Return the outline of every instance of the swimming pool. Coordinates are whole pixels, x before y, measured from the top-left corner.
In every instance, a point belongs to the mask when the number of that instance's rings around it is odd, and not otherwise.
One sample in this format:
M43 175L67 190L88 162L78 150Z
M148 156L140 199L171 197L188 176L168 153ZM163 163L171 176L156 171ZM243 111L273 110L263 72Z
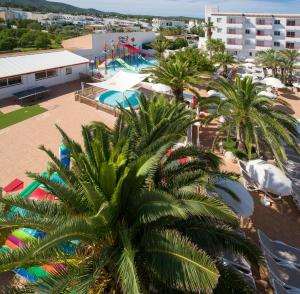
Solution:
M113 107L117 107L119 104L124 107L124 108L129 107L128 100L133 108L139 105L138 98L140 94L138 91L133 90L129 90L123 93L118 91L109 90L99 94L98 99L100 102L108 105Z
M135 72L140 72L144 69L151 67L152 67L159 64L157 60L152 58L142 59L135 58L129 59L127 58L125 61L127 64L133 68ZM123 71L127 71L132 72L132 71L127 69L120 64L116 61L113 61L109 63L107 67L107 73L111 76L115 74L119 71L121 70Z

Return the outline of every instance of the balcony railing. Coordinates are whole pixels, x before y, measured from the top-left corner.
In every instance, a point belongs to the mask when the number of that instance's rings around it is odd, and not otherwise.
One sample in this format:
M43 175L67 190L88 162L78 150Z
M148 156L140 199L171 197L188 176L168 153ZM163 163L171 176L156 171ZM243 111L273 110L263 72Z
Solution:
M270 44L256 44L256 47L272 47L272 45Z
M227 45L239 46L243 46L242 45L241 43L227 42Z
M262 25L260 26L268 25L272 25L272 22L256 22L256 25Z
M295 49L299 50L300 48L300 46L292 45L286 45L285 48L288 49Z
M243 22L241 21L229 21L228 19L227 24L243 24Z
M289 38L296 38L298 36L294 35L291 35L287 34L286 37Z
M227 32L227 34L232 35L242 35L242 32Z
M272 36L272 34L262 33L256 33L256 36Z

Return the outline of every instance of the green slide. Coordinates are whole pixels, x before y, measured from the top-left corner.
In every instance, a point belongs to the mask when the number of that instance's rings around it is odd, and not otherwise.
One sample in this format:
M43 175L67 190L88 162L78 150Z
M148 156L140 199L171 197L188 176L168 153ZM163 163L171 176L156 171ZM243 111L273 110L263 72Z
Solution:
M135 68L127 63L122 59L121 58L117 58L116 61L122 66L127 69L131 71L135 71L134 72L136 71Z

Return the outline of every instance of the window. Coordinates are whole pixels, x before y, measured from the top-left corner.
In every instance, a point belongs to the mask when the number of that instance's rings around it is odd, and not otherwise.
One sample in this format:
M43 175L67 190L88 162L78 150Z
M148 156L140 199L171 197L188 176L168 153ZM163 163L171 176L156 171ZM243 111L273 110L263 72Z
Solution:
M295 32L291 31L287 31L287 37L295 38L293 37L295 37Z
M274 42L274 47L280 47L280 42Z
M249 56L252 57L253 55L253 53L251 52L249 52Z
M72 67L67 67L66 70L66 75L68 75L72 74Z
M276 36L280 36L280 31L274 31L274 35Z
M229 28L228 31L229 34L236 34L236 30L231 28Z
M35 73L35 78L36 80L40 80L50 78L57 76L57 70L55 69L51 70L45 71Z
M264 47L265 45L264 41L262 40L257 40L257 44L256 42L257 46L259 46Z
M294 49L295 48L295 44L291 42L286 42L286 48L290 49Z
M296 21L294 20L287 20L287 26L295 26L296 25Z
M264 31L258 30L257 31L257 35L259 36L264 35Z
M46 79L47 77L46 73L44 70L43 72L39 72L35 73L35 80L37 80Z
M250 45L251 44L251 40L247 39L246 38L245 43L246 45Z
M246 29L245 32L245 34L250 34L250 30L248 29Z
M7 87L7 79L0 79L0 88Z
M233 51L233 55L237 56L238 54L238 52L237 51Z
M276 25L280 25L280 20L276 20L278 19L274 20L274 24Z
M22 83L22 79L21 76L18 76L14 77L8 78L8 84L9 86L14 85L20 84Z
M2 88L15 85L23 83L22 82L22 80L21 76L16 76L14 77L2 79L0 79L0 88Z
M217 22L220 23L222 20L222 18L217 18Z
M57 76L57 70L55 69L53 70L48 70L47 73L47 78L49 78Z

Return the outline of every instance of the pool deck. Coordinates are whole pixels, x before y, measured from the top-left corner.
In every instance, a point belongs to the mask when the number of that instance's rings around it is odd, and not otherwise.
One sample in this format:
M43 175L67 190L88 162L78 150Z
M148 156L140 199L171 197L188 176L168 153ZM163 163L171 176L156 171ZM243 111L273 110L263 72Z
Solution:
M40 115L33 117L22 122L11 126L0 131L0 186L5 186L16 177L25 181L25 185L29 183L30 179L25 175L26 171L41 172L46 169L48 158L46 154L37 148L42 144L53 151L58 155L58 150L61 140L60 135L54 124L57 124L65 130L69 135L80 143L82 143L81 132L81 125L87 124L93 121L103 121L108 127L113 127L115 121L115 117L104 112L78 102L74 101L74 91L80 89L80 82L78 81L50 88L50 96L39 104L47 109L48 111ZM19 108L19 106L11 104L0 108L0 111L5 113Z

